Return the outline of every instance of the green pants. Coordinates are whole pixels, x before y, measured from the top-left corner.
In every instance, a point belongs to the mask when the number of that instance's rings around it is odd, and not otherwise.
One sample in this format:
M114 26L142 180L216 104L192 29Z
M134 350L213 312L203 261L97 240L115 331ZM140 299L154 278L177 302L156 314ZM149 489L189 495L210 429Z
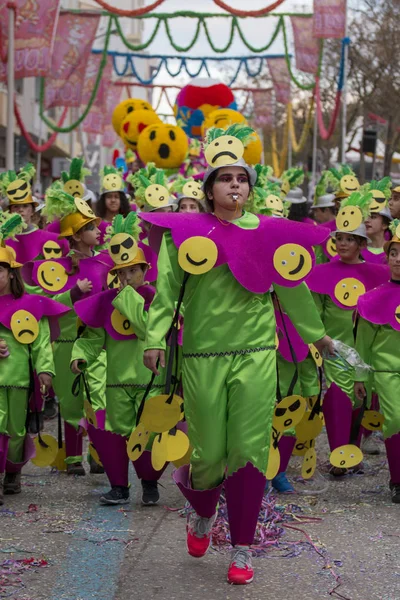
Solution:
M400 403L399 399L400 379L400 373L374 373L374 377L375 389L379 397L380 412L384 415L385 419L383 425L383 435L385 439L400 432ZM400 455L397 459L400 460Z
M354 407L359 404L356 400L354 394L354 373L353 369L345 370L339 368L334 361L328 360L324 360L324 368L327 390L333 382L345 393L348 395Z
M226 467L229 475L250 462L264 474L267 468L271 428L276 395L276 363L275 352L270 350L239 355L231 355L212 357L196 357L184 358L182 367L185 413L188 424L188 435L193 447L191 462L193 487L200 490L213 488L223 481Z
M10 437L7 458L14 463L21 462L23 458L24 442L26 434L25 426L26 422L28 403L27 389L5 388L0 387L0 433L8 434Z
M113 432L124 436L129 437L136 426L136 422L137 412L141 403L145 390L146 386L140 387L131 386L120 387L108 385L106 389L106 428ZM155 387L150 390L149 398L163 393L163 387ZM150 436L149 442L153 440L155 436Z

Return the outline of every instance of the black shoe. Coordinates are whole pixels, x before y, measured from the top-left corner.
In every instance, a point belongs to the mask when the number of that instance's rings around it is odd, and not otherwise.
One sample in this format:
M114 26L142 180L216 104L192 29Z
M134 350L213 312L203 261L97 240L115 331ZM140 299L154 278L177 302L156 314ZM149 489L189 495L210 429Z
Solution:
M18 494L21 493L21 473L20 472L16 473L5 473L3 485L3 491L4 495Z
M81 462L75 462L77 463L72 463L68 464L67 462L67 475L85 476L86 474L85 470Z
M111 488L111 490L105 494L101 495L99 500L101 505L113 505L124 504L129 503L129 487L116 486Z
M45 421L46 420L50 420L56 417L58 413L58 409L57 402L55 398L50 397L45 399L44 411L43 412Z
M37 425L37 421L36 412L35 414L34 412L29 414L28 422L27 426L27 430L29 433L36 434L38 433ZM44 416L43 412L40 412L38 416L39 426L39 431L43 431L44 427Z
M89 454L88 461L90 468L90 473L93 474L104 474L105 472L104 467L96 462L93 457Z
M146 506L150 506L155 505L159 502L160 496L158 490L158 481L153 481L145 480L141 479L142 489L142 505Z
M399 503L400 505L400 484L394 484L390 483L391 497L393 503Z

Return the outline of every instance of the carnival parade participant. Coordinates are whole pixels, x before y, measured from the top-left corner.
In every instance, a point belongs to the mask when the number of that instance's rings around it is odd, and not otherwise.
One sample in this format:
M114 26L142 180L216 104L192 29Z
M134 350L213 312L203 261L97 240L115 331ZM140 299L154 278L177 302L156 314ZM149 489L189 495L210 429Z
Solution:
M201 188L201 181L198 181L192 178L187 179L181 176L179 176L173 183L170 190L177 195L177 213L201 213L206 211L203 203L204 197L204 193Z
M392 217L394 219L399 219L400 217L400 186L395 186L392 190L391 196L388 202L388 206Z
M154 373L158 373L157 364L164 365L165 335L170 326L179 292L184 286L185 324L182 373L188 434L193 448L191 467L181 467L174 474L175 481L192 506L187 529L187 547L191 556L200 557L207 552L218 499L224 482L233 549L228 574L228 583L244 584L252 582L251 547L265 486L271 427L276 395L275 346L275 320L270 291L271 285L305 341L317 343L321 351L330 344L306 287L300 284L312 269L312 245L323 241L324 235L314 227L242 212L257 178L257 172L243 161L244 143L252 137L252 129L235 124L226 130L212 129L208 131L205 155L209 165L204 177L204 193L212 214L194 215L167 215L145 214L142 218L155 226L171 229L163 237L159 254L157 292L149 311L144 362Z

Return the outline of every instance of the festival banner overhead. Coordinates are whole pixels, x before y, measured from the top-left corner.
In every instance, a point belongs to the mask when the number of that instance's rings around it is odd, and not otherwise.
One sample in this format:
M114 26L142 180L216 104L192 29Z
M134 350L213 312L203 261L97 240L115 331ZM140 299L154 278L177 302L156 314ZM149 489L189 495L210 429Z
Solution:
M258 91L254 90L252 91L253 103L253 116L252 120L255 127L265 127L274 125L275 117L275 106L273 90L262 90Z
M81 104L85 75L93 43L101 15L86 13L62 13L59 18L55 39L55 51L52 60L50 77L46 78L45 95L45 108L57 106L69 106L76 107Z
M304 72L309 73L316 74L318 69L319 47L319 42L313 35L313 18L293 16L292 15L291 20L293 30L296 64L296 68Z
M95 99L88 114L83 122L83 131L94 134L102 134L108 118L106 100L107 102L107 91L112 85L111 78L113 69L111 59L109 59L103 71L102 76ZM85 87L82 96L82 104L86 107L90 100L91 94L94 88L100 67L101 55L90 55L100 60L89 60L85 76ZM90 80L89 85L86 85L88 80ZM111 115L109 119L111 122Z
M346 9L346 0L314 0L313 34L317 38L343 38L345 35Z
M285 57L275 59L267 59L268 66L275 91L275 95L277 103L288 104L290 101L290 77Z
M14 70L15 80L27 77L39 77L46 76L50 73L51 61L60 0L43 0L38 1L16 0L15 35L15 66ZM1 50L2 60L6 61L8 46L8 13L7 0L0 0L0 35L2 42ZM6 77L6 70L3 66L0 70L0 81L4 81Z

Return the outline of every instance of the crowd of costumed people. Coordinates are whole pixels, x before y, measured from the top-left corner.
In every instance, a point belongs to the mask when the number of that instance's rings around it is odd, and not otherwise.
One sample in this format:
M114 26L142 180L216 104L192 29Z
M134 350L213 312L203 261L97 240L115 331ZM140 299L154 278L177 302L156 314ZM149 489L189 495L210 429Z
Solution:
M32 165L0 174L0 190L4 210L0 213L0 447L1 505L5 496L21 493L21 472L28 461L75 476L105 473L111 488L99 497L100 504L113 506L130 502L129 465L131 461L142 486L142 505L155 506L160 498L158 482L171 462L173 478L187 503L187 550L198 559L207 553L222 489L226 503L232 548L227 582L244 585L253 581L252 546L264 492L271 486L279 493L295 492L286 472L292 456L301 457L301 479L312 481L318 472L315 440L325 430L330 450L318 462L328 460L331 483L349 473L363 473L363 453L379 454L385 447L390 476L389 491L393 503L400 503L400 404L397 393L400 377L398 346L400 339L400 189L387 177L361 185L349 164L323 171L308 203L303 190L304 170L292 167L278 177L263 163L261 139L237 108L229 88L217 83L212 89L182 90L176 101L177 125L163 123L147 101L129 98L114 108L113 125L124 144L125 154L116 153L101 173L101 195L95 195L84 182L89 173L82 158L72 158L69 169L48 187L40 204L30 188L36 172ZM45 419L58 419L58 435L43 432Z

